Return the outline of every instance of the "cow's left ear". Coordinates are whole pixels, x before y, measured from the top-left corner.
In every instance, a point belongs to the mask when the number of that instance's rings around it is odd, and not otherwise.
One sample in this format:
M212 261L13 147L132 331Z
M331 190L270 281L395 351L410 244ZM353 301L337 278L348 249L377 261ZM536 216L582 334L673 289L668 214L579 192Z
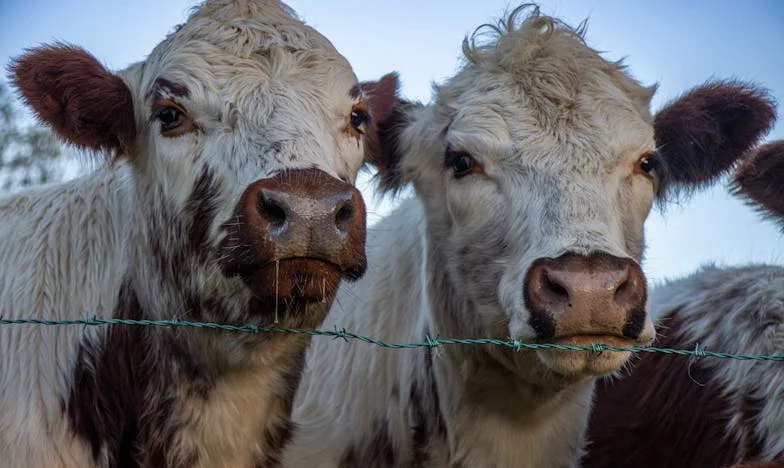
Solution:
M389 73L377 81L368 81L360 83L359 85L368 103L371 117L371 123L367 132L367 149L365 157L366 161L377 169L379 174L379 186L382 191L394 191L402 185L402 179L399 166L402 155L398 149L397 140L400 131L406 122L401 107L406 103L399 97L399 81L397 73Z
M768 214L772 215L784 224L784 139L763 145L747 153L736 170L732 181L733 191L736 195L744 197L756 205Z
M656 114L654 122L655 140L658 154L665 162L668 183L680 188L697 187L711 182L732 168L742 155L757 143L771 127L776 117L774 102L766 90L749 83L721 81L706 84L693 89L670 103Z

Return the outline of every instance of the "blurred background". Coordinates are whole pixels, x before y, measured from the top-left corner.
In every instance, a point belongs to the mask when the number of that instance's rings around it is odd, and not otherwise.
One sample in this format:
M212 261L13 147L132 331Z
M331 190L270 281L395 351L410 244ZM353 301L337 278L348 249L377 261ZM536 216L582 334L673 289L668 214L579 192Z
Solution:
M573 25L588 18L587 42L610 60L624 58L632 74L646 85L660 83L653 104L654 112L686 90L714 77L756 81L768 88L779 103L784 104L784 2L776 0L733 1L719 0L635 2L618 0L542 0L540 4L544 13L558 16ZM0 192L17 190L21 186L70 178L93 169L92 163L69 148L57 145L15 98L15 91L8 88L8 61L30 47L59 40L84 47L111 69L120 69L143 58L199 3L192 0L28 0L0 0L0 60L4 68L0 78ZM325 35L352 64L359 80L371 80L393 70L400 72L404 97L429 102L432 82L440 83L461 65L461 40L482 23L493 21L518 4L496 0L468 1L427 0L363 1L288 0L304 20ZM655 210L646 223L648 247L644 269L654 282L690 273L706 262L729 265L751 262L784 263L784 231L726 193L726 180L713 187L662 212ZM369 171L362 173L359 183L368 204L371 224L395 206L397 200L374 195ZM781 118L765 140L784 139L784 111L778 109Z

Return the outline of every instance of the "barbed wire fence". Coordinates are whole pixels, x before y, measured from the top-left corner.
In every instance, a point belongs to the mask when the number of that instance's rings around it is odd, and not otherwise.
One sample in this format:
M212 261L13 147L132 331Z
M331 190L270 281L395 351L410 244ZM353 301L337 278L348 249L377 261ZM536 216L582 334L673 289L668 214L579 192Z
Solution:
M770 355L745 355L726 352L709 350L699 344L693 349L678 349L651 347L622 347L599 343L581 346L546 343L528 343L514 339L505 340L489 338L445 338L425 336L422 342L402 343L387 342L341 329L326 330L293 328L277 326L237 325L179 320L138 320L91 317L87 316L81 319L63 320L50 320L29 318L11 319L0 318L0 325L78 326L103 326L110 325L176 327L187 327L201 329L209 329L242 333L288 333L330 337L334 339L355 340L381 347L394 349L431 348L452 345L494 345L523 350L552 349L570 351L590 351L596 353L607 351L639 353L658 353L701 358L706 357L753 361L784 361L784 354Z

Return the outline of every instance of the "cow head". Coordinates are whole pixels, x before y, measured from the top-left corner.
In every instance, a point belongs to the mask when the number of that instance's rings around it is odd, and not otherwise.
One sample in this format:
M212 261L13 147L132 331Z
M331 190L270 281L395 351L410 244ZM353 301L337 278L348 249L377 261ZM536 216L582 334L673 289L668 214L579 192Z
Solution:
M655 89L640 86L619 63L608 62L586 45L579 32L535 11L520 23L518 9L509 19L492 28L493 40L481 45L467 39L463 48L468 63L443 85L435 88L435 103L426 107L402 103L379 125L383 152L372 162L379 168L382 187L392 191L411 181L421 202L426 225L428 271L438 276L428 282L438 304L432 307L438 335L511 338L527 342L584 345L603 343L620 346L647 345L654 339L654 328L648 314L646 280L640 265L644 248L643 225L654 203L675 190L694 188L711 181L727 170L769 128L775 112L765 93L748 84L717 82L700 86L652 116L648 109ZM546 350L516 352L494 348L491 352L529 380L549 384L614 372L627 360L630 353Z
M326 38L301 22L288 8L276 2L212 1L195 10L191 16L152 51L146 59L115 75L84 50L59 43L28 51L13 64L14 80L25 100L60 137L76 146L109 154L111 163L130 164L133 176L134 218L130 225L138 252L133 270L150 277L151 268L168 280L217 298L250 291L260 300L299 298L308 301L331 297L340 278L358 278L365 270L365 208L359 192L352 185L365 156L367 135L375 112L385 113L366 98L351 68ZM396 93L396 76L389 76L375 93ZM139 257L162 257L156 265Z

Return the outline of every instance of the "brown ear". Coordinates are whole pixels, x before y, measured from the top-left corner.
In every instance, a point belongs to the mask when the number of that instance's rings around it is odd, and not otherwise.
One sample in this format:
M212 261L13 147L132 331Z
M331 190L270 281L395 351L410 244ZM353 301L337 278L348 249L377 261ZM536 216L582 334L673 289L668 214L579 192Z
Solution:
M135 125L132 94L122 79L111 73L90 54L83 49L65 44L57 44L29 50L23 55L15 60L11 67L13 81L28 105L33 108L39 119L49 124L57 135L66 141L82 148L101 151L123 151L131 145L135 136Z
M367 100L372 121L367 133L367 146L366 161L377 169L379 174L379 186L382 191L395 191L403 185L400 168L400 163L402 156L397 144L399 135L406 123L406 118L403 110L408 103L399 98L399 81L397 73L388 73L377 81L369 81L360 83L359 85Z
M748 152L736 170L732 181L733 191L736 195L745 197L760 208L784 222L784 140L766 144Z
M690 91L668 105L656 114L654 125L657 151L666 166L667 180L682 188L699 186L713 181L731 168L741 156L769 131L776 116L773 100L765 90L748 83L723 81L705 84Z

